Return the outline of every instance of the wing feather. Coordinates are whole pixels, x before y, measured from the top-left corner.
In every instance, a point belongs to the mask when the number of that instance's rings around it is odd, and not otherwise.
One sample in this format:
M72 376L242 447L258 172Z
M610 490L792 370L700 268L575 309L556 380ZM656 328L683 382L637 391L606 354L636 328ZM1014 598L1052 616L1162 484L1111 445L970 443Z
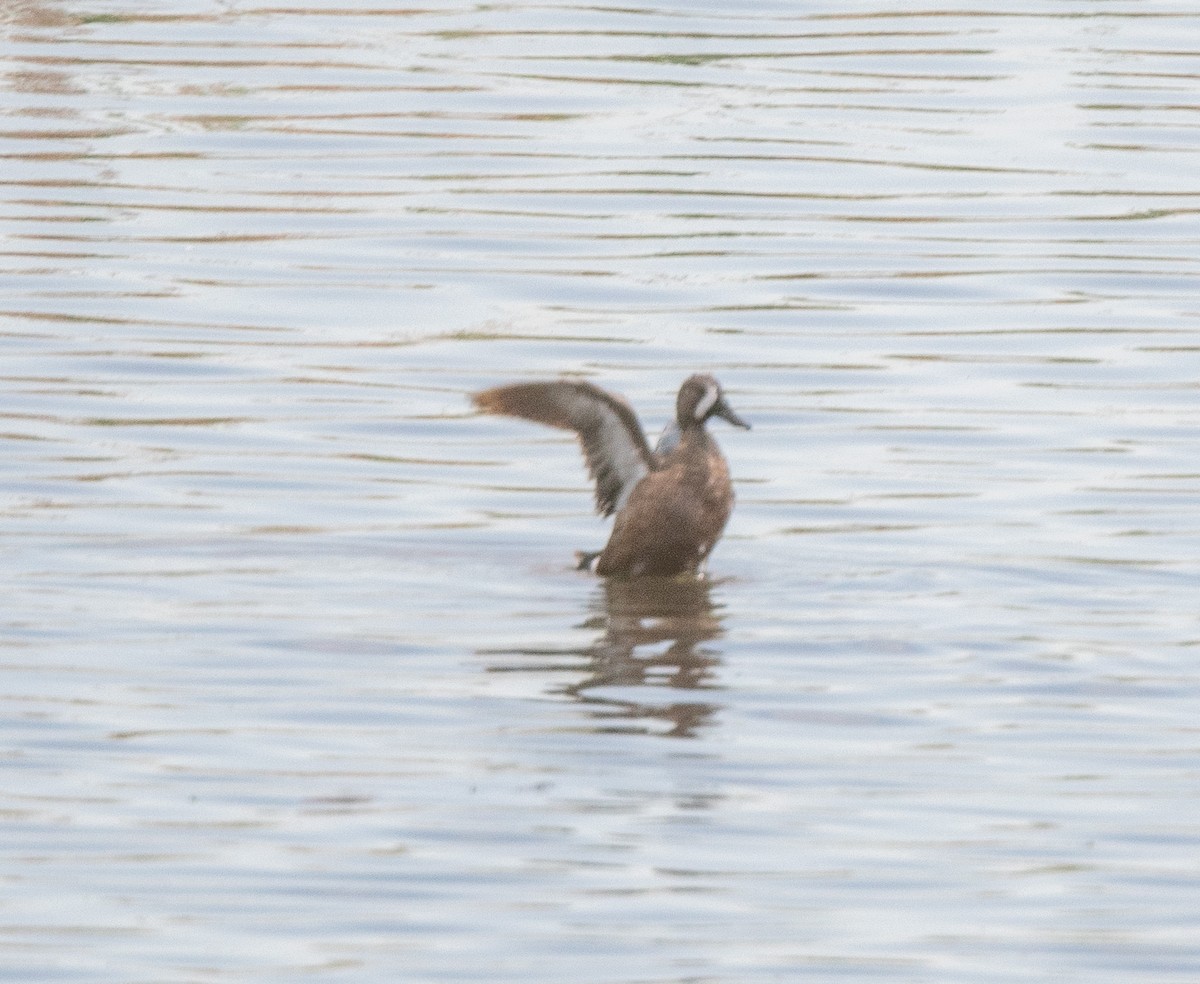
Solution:
M619 511L638 482L655 467L655 460L634 411L624 399L585 381L560 380L552 382L532 382L494 388L474 394L472 399L476 407L485 412L517 417L576 432L595 488L596 509L601 515L608 516Z

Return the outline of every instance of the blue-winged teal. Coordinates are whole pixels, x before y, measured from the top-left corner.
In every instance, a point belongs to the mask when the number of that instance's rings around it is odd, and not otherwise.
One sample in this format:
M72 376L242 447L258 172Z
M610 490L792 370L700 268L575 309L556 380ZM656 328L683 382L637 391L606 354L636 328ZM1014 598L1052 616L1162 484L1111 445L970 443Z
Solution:
M646 575L671 576L698 572L722 533L735 501L727 464L704 422L716 415L739 427L750 428L728 405L715 377L695 374L684 382L677 396L675 429L671 428L652 452L632 407L621 397L584 381L531 382L495 388L473 394L474 405L485 412L519 417L577 432L594 483L597 511L604 516L616 515L613 531L603 551L580 555L581 565L603 576L634 577Z

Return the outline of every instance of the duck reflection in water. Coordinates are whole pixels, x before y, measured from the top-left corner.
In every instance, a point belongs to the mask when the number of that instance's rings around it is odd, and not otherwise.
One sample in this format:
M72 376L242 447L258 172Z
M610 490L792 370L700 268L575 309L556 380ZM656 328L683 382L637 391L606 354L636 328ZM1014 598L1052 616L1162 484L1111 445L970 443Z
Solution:
M600 631L595 641L582 649L556 650L509 649L485 654L524 657L571 656L570 663L549 665L541 660L492 667L493 672L568 671L578 679L552 691L579 701L596 724L587 730L691 737L711 722L720 705L712 700L700 700L697 692L717 690L712 676L721 659L715 650L702 644L722 635L722 624L711 598L712 582L691 578L646 578L631 580L608 579L598 586L591 602L592 614L579 628ZM694 696L663 700L664 689L693 692ZM648 688L643 701L629 692L634 688Z

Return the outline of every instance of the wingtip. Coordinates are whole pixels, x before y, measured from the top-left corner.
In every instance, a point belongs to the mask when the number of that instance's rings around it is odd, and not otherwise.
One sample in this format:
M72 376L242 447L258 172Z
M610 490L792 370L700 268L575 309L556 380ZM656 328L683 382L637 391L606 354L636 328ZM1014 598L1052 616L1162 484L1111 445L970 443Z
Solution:
M569 410L560 397L561 383L549 382L527 382L500 386L476 392L471 397L473 405L483 413L521 418L555 427L570 429L574 427Z
M520 415L519 406L520 400L515 398L517 395L514 391L520 387L506 386L501 386L478 391L470 394L470 402L476 410L483 413L499 415Z
M576 570L592 573L596 573L596 566L603 551L575 551Z

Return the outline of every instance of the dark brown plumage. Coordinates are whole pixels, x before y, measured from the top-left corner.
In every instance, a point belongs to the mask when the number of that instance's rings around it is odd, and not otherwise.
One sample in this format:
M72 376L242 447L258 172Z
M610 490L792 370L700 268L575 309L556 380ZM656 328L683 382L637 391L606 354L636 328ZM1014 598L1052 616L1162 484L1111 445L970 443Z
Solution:
M595 490L597 511L604 516L616 514L613 531L603 552L582 555L582 564L605 576L634 577L649 575L671 576L698 572L726 526L734 499L727 463L704 424L715 415L743 428L749 427L727 404L715 377L695 374L682 384L676 402L676 430L665 434L658 450L651 450L632 407L622 398L587 382L567 380L516 384L482 391L472 396L476 406L485 412L518 417L577 432Z

